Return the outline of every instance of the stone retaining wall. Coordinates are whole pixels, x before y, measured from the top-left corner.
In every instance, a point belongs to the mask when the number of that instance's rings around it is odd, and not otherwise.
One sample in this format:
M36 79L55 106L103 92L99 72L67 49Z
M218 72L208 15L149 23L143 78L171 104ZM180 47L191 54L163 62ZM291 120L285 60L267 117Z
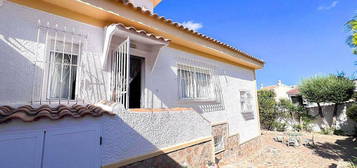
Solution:
M194 145L168 153L157 156L151 158L128 165L121 167L122 168L180 168L184 167L193 168L206 168L207 162L212 161L212 157L214 154L213 141L208 141L198 144ZM259 151L262 147L262 141L260 136L253 139L243 144L239 144L239 134L230 136L226 138L225 150L222 151L215 154L215 160L218 165L221 166L233 163L236 163Z
M213 143L212 141L209 141L198 144L165 154L160 155L146 160L141 161L128 165L121 167L122 168L181 168L186 166L189 168L206 168L206 165L208 161L212 161Z
M262 148L262 144L260 136L242 144L239 144L239 133L235 135L229 136L227 139L227 144L226 142L225 150L215 155L216 161L220 166L238 162L243 159L257 152Z
M240 145L240 134L230 135L229 137L229 125L226 123L220 123L222 124L212 125L212 137L219 136L224 137L224 149L220 151L215 151L214 144L213 140L200 143L187 147L180 149L144 160L137 162L121 167L122 168L180 168L184 167L191 168L206 168L208 161L216 162L220 166L229 164L236 163L259 151L262 147L262 142L260 136L252 139Z

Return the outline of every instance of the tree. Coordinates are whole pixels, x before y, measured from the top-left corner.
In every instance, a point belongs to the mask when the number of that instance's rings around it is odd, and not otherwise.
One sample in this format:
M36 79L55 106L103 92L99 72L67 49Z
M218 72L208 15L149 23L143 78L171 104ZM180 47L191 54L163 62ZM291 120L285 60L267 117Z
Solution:
M339 76L331 75L328 77L328 81L326 84L327 91L326 98L328 102L334 103L333 117L333 121L332 125L335 126L336 122L337 113L338 107L341 104L351 99L354 93L355 85L353 81L348 79L344 76Z
M327 96L328 90L326 86L326 84L328 81L329 80L328 77L325 77L318 76L303 80L299 87L299 90L302 96L308 101L312 103L316 103L318 106L318 111L321 118L325 118L324 117L322 110L321 103L327 102Z
M357 54L357 16L355 16L355 17L346 23L346 25L349 30L351 34L348 38L347 40L347 44L351 47L353 48L353 53L356 54Z
M290 119L294 121L296 121L296 119L299 123L298 127L299 125L300 130L303 129L303 119L304 117L308 117L312 118L308 113L308 111L302 106L293 104L289 99L280 99L277 105L277 107L279 115L280 116L286 119Z
M278 116L276 109L275 94L273 91L261 90L258 91L258 96L259 112L261 125L263 128L271 130L274 122Z

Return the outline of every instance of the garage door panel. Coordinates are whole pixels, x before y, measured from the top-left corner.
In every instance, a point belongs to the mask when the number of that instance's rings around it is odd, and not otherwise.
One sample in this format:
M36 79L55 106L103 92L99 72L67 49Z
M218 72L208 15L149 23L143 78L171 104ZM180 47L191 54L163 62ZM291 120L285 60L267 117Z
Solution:
M43 164L43 168L64 168L62 167L71 168L80 168L84 167L89 168L100 168L99 141L99 130L96 128L87 128L85 129L77 129L55 130L56 131L50 130L45 134L45 142Z
M6 133L0 133L0 161L1 165L7 168L37 168L41 167L41 161L43 146L43 131L37 131L16 132Z

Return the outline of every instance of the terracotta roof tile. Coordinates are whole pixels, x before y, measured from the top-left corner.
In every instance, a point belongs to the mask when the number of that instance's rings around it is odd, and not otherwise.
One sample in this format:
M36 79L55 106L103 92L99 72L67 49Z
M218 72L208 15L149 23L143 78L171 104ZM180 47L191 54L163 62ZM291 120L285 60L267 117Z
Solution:
M169 42L170 40L165 38L161 36L157 36L151 33L149 33L143 30L139 30L133 27L129 26L125 26L125 25L121 23L119 23L115 24L115 25L124 29L128 31L130 31L140 35L143 35L149 38L150 38L163 41L165 42Z
M260 89L262 90L271 90L277 87L278 86L274 85L272 86L267 86Z
M296 95L300 93L298 88L296 88L289 90L287 93L287 94L292 95Z
M66 116L76 118L80 118L89 115L94 117L98 117L104 114L111 115L115 115L114 113L106 111L99 107L92 105L80 105L76 104L72 106L59 105L56 107L51 107L47 105L43 105L37 108L35 108L29 105L26 105L15 108L10 106L0 106L0 123L4 123L13 119L19 119L25 122L29 122L36 121L42 118L47 118L53 120L57 120L61 119Z
M264 61L258 58L252 56L232 46L222 42L210 37L198 32L188 28L177 22L173 22L173 21L157 14L151 12L151 11L143 9L143 8L136 6L133 4L129 2L125 2L120 0L118 2L123 4L128 7L133 9L143 14L159 20L166 23L171 25L174 26L179 29L187 32L202 38L204 39L215 43L239 53L258 62L263 63L264 63Z

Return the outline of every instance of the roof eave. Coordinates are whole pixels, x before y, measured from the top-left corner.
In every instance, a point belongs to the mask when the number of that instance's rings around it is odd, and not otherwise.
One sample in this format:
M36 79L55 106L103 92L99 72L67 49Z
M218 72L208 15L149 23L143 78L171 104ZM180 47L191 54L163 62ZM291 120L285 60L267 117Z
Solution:
M240 65L252 69L261 69L264 65L264 61L249 55L233 47L194 31L186 28L179 24L165 18L144 10L131 4L124 4L120 2L112 0L104 0L100 1L94 0L32 0L31 2L19 0L10 0L10 1L48 12L94 25L103 27L113 23L118 23L118 22L135 27L135 28L147 31L171 40L171 44L187 47L190 49L209 54L219 59L225 59L225 62L236 65Z

